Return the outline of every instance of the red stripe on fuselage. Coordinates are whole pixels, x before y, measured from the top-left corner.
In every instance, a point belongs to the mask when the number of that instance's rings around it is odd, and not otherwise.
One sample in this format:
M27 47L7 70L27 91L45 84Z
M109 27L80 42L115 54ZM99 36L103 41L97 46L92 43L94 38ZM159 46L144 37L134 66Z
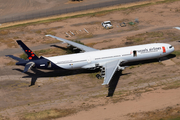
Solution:
M166 50L164 46L162 46L163 52L164 53L166 53Z

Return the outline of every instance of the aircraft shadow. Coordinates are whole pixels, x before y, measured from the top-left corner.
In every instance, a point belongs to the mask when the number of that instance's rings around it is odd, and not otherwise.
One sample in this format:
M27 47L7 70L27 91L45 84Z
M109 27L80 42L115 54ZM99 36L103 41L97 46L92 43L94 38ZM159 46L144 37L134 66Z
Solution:
M56 45L50 45L50 47L54 47L59 48L65 50L67 50L67 48Z
M81 51L81 50L72 46L71 45L67 47L63 47L56 45L51 45L51 47L54 47L59 48L66 51L68 55L69 54L76 53L80 53Z
M29 76L25 76L22 78L36 77L40 77L38 78L45 77L55 77L66 76L78 74L89 73L94 73L100 71L98 70L85 70L81 69L77 70L41 70L35 68L31 69L34 73L29 72L23 73ZM16 70L20 72L24 72L23 71L22 69L14 69L12 70Z
M31 84L28 86L32 86L35 85L36 82L38 78L49 77L54 77L67 76L79 74L88 73L94 73L99 72L98 68L97 70L81 70L83 69L75 70L41 70L35 68L31 69L34 73L30 72L27 72L23 74L27 74L21 78L31 78ZM20 72L24 72L23 71L22 69L14 69L12 70L16 70Z
M122 77L122 71L116 71L109 84L108 89L108 95L105 97L112 97L114 93L117 86L118 82L120 78L121 75Z
M34 69L30 69L35 73L29 72L23 73L27 75L28 76L24 76L21 78L31 78L31 84L28 86L30 87L34 85L35 85L35 84L38 79L38 78L47 77L53 77L68 76L77 74L90 73L96 73L100 71L99 69L95 70L86 70L82 69L78 70L50 70L52 71L48 70L48 71L43 70L43 71L33 68ZM127 75L127 74L131 74L132 73L128 73L122 74L122 71L116 71L108 87L108 93L107 97L113 96L115 90L117 85L120 78L120 76ZM14 69L12 70L16 70L20 72L23 72L23 70L19 69Z

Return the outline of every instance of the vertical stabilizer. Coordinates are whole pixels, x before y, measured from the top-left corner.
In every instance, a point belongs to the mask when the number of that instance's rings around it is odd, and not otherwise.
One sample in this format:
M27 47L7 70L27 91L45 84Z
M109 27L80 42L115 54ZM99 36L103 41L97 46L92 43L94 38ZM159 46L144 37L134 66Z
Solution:
M17 42L25 53L26 53L29 60L31 60L40 59L34 54L35 53L31 51L21 40L17 40Z

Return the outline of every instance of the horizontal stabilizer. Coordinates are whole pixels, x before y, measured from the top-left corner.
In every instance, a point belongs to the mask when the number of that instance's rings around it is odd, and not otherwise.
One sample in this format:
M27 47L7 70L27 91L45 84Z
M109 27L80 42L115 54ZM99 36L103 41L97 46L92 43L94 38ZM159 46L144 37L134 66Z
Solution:
M23 72L25 73L26 72L34 66L36 64L34 62L30 62L26 64Z
M6 55L6 57L9 57L15 60L20 62L25 61L25 60L12 55Z

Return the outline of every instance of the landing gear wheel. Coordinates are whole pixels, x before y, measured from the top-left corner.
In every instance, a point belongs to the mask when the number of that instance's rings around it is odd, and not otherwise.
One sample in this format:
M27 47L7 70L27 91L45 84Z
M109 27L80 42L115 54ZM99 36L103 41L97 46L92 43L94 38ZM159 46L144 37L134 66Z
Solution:
M95 76L99 79L102 78L100 74L98 74Z

